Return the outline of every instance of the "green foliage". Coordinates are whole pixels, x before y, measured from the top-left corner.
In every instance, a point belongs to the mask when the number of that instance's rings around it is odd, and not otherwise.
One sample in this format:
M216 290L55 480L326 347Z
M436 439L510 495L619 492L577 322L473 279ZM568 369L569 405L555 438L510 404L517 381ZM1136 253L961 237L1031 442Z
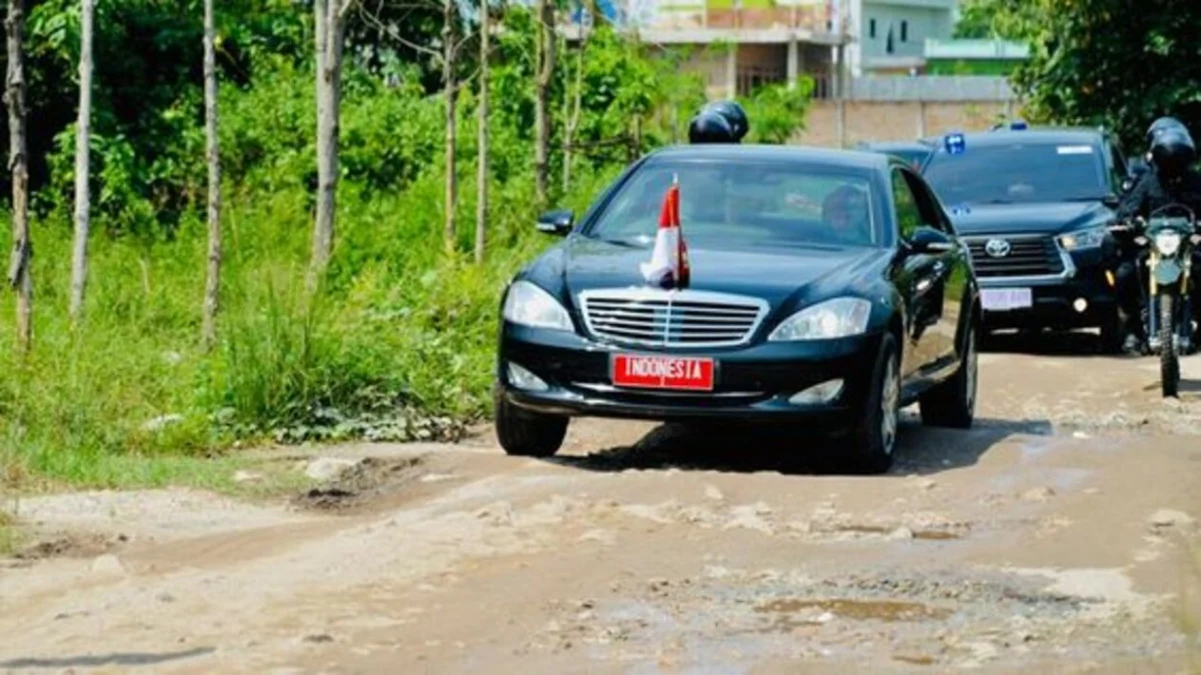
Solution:
M548 243L533 232L531 19L524 8L505 12L492 72L489 247L484 266L467 263L472 227L461 226L457 250L448 255L442 242L445 121L440 88L429 83L429 63L399 60L401 53L360 25L344 73L341 125L341 167L335 251L318 293L310 295L304 285L313 215L315 105L305 14L290 0L239 0L221 4L221 138L225 201L223 279L218 344L208 352L198 345L206 252L204 140L199 83L199 3L139 0L101 4L96 37L115 67L97 57L97 112L92 141L93 233L88 292L82 329L72 334L65 317L70 277L74 126L73 63L78 21L74 0L42 0L30 24L41 39L31 66L63 76L52 96L37 99L58 122L49 132L35 224L35 350L26 358L17 357L11 330L0 332L0 469L92 484L124 485L130 471L153 483L174 480L191 465L176 455L210 456L238 442L452 437L490 412L499 294L518 266ZM654 52L606 28L591 34L582 57L564 46L552 86L553 164L561 168L563 132L572 111L579 63L580 111L570 186L554 199L580 213L634 154L675 140L704 99L702 79L682 72L683 52ZM795 91L766 88L747 101L757 141L784 142L803 121L810 82ZM459 223L474 222L475 85L468 60L459 105ZM0 326L14 322L12 303L0 303ZM9 245L9 228L0 228L0 249ZM415 18L406 30L429 30Z
M1118 131L1130 151L1142 151L1142 136L1150 122L1161 115L1176 115L1196 130L1201 123L1201 69L1195 31L1201 20L1201 6L1196 3L1140 2L1133 0L1073 0L1067 3L1050 0L982 0L978 3L994 9L993 24L1001 36L1029 40L1032 49L1031 60L1017 69L1015 81L1033 118L1069 124L1103 124Z
M804 120L814 87L814 80L806 76L798 79L795 87L791 88L784 85L769 85L757 89L752 96L742 102L751 122L748 137L748 142L779 144L785 143L798 132L804 130Z

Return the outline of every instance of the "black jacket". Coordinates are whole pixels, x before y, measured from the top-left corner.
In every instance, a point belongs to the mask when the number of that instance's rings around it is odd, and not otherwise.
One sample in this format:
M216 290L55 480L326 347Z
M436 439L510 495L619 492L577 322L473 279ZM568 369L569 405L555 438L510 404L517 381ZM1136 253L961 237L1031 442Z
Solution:
M1146 218L1157 209L1170 204L1179 203L1193 210L1196 216L1201 220L1201 173L1192 169L1173 179L1162 179L1153 167L1142 176L1137 184L1123 199L1117 211L1118 220L1128 220L1137 216Z

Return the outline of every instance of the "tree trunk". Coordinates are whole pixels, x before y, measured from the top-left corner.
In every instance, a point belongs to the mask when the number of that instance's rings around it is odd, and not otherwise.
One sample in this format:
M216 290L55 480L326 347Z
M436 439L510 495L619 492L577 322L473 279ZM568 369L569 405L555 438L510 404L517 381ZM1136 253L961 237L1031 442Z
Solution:
M475 242L475 262L480 265L484 261L486 241L486 225L488 205L488 133L487 118L488 114L489 60L489 0L480 0L480 67L479 82L477 170L477 200Z
M318 178L316 211L309 285L311 289L316 287L328 264L332 251L335 223L336 195L338 179L338 157L341 73L345 25L345 4L351 0L315 0L317 56L317 160Z
M221 217L221 179L218 126L217 80L215 58L215 34L213 0L204 0L204 68L205 90L206 148L208 171L208 201L207 212L209 233L207 276L203 308L203 322L202 337L206 350L216 343L216 319L219 307L221 262L222 258Z
M89 217L90 128L93 62L93 30L94 0L81 0L81 49L79 67L79 104L76 137L75 176L75 226L72 265L72 282L69 309L70 320L73 327L77 325L81 317L87 278L87 246L90 226Z
M550 130L549 125L549 92L555 64L554 3L550 0L537 0L536 11L538 21L536 61L535 132L535 153L534 162L537 200L540 207L545 207L548 202L548 181Z
M581 38L578 47L574 89L571 99L572 111L569 115L565 115L567 122L564 132L563 155L563 188L564 194L569 190L573 158L572 147L576 133L579 127L582 110L582 81L585 51L587 47L588 31L582 28ZM589 2L588 7L590 17L593 5Z
M446 124L445 145L445 204L444 243L448 251L453 251L456 243L455 209L457 198L456 167L455 145L457 140L456 119L455 45L456 33L454 23L456 19L455 0L444 0L444 24L442 32L443 48L443 71Z
M7 18L5 23L7 39L7 70L5 100L9 117L10 143L9 167L11 174L13 247L9 273L9 282L17 291L17 332L18 344L22 352L28 352L32 346L32 284L30 268L32 253L28 208L28 164L26 142L25 82L23 56L24 0L9 0Z

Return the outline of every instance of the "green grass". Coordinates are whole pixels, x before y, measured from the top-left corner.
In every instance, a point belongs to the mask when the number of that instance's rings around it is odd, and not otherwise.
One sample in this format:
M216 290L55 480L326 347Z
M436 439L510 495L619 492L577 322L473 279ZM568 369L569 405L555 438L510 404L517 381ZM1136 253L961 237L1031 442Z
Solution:
M467 423L489 414L499 293L514 271L550 241L534 234L532 201L525 182L495 190L488 263L474 266L464 254L446 255L440 236L440 177L431 172L397 195L366 197L349 183L341 193L336 250L321 291L310 297L304 285L311 224L303 193L231 194L226 219L226 244L219 345L206 353L199 344L206 234L200 222L186 222L171 242L96 234L90 244L90 278L83 329L73 335L66 320L71 228L64 220L35 222L35 348L26 358L18 356L11 329L0 333L0 471L28 483L119 488L180 484L229 491L240 460L229 450L235 441L331 441L364 436L400 440L448 426L426 424L430 418ZM460 202L461 251L468 251L474 205L468 190ZM579 208L610 177L580 175ZM0 326L14 325L12 302L0 304Z

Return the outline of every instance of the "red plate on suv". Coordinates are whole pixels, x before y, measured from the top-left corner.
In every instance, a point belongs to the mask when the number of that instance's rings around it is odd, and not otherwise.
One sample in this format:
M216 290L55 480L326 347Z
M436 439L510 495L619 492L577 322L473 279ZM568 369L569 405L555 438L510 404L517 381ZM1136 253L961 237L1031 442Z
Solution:
M620 354L614 356L612 364L612 379L615 386L632 388L695 391L712 391L714 387L715 365L713 359L707 358L667 356L659 355L634 355Z

